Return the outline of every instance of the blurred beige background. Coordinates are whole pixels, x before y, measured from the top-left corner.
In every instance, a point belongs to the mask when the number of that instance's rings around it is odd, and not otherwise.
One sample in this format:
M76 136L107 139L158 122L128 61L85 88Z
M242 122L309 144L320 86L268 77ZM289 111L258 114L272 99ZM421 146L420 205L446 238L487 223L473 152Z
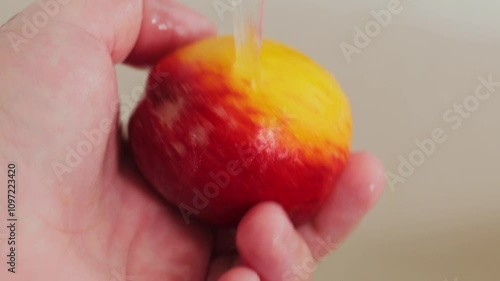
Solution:
M338 0L273 0L266 3L265 36L284 42L304 52L335 74L351 100L354 117L354 148L372 151L380 157L390 172L399 176L400 156L422 162L410 175L405 174L405 181L390 184L377 208L370 214L352 237L318 269L315 280L370 281L404 280L411 281L493 281L500 280L500 167L500 86L488 98L476 104L472 95L479 84L478 77L491 75L493 81L500 81L500 2L492 0L467 1L463 0L419 1L402 0L397 14L393 14L390 23L376 31L370 11L386 9L390 0L366 0L351 2ZM120 96L126 97L144 85L146 72L118 66ZM211 0L182 0L208 17L224 32L231 32L231 14L226 12L223 20L218 16ZM441 128L447 136L446 142L436 145L435 151L419 160L415 140L428 139L436 128ZM0 0L0 22L4 22L32 1L28 0ZM355 44L356 27L363 29L371 25L373 37L368 44ZM446 112L466 100L467 108L473 109L458 127L458 113ZM348 62L341 49L348 44L357 49ZM452 120L444 119L445 112ZM124 112L124 120L130 112Z

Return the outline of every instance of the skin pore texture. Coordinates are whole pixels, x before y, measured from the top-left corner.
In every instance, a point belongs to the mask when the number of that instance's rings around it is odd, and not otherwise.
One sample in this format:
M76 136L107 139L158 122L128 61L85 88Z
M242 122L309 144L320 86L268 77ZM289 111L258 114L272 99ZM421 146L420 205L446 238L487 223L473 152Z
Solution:
M273 203L262 203L250 209L236 229L215 229L196 222L186 225L177 209L166 204L144 181L131 161L127 145L121 138L118 116L117 84L114 65L123 62L136 66L150 65L166 54L186 44L214 34L214 29L208 22L190 10L170 0L73 0L59 7L59 11L32 38L13 47L12 34L23 34L23 17L30 19L42 9L36 2L0 28L0 164L16 161L18 168L18 191L17 274L0 269L0 280L95 280L99 281L184 280L281 280L294 277L310 281L313 272L302 265L315 262L328 254L347 236L373 206L384 186L383 168L376 158L366 153L356 153L351 155L333 193L326 200L318 214L311 221L295 228L280 207ZM75 150L85 151L79 162L71 153ZM0 192L0 207L7 201L5 192ZM6 172L1 168L0 181L7 182ZM0 242L1 255L5 256L5 240ZM6 221L5 212L0 212L0 220ZM317 251L318 247L325 244L327 250ZM81 144L88 139L87 150Z

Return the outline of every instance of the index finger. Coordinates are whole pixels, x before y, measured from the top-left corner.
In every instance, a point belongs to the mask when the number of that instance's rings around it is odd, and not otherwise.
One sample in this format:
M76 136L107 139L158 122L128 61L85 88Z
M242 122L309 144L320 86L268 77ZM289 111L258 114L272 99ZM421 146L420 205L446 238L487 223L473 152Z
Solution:
M335 249L353 230L360 222L365 215L375 204L383 190L385 185L384 168L377 158L367 153L356 153L351 156L347 164L346 168L337 185L317 215L308 223L298 228L309 247L315 259L319 260Z

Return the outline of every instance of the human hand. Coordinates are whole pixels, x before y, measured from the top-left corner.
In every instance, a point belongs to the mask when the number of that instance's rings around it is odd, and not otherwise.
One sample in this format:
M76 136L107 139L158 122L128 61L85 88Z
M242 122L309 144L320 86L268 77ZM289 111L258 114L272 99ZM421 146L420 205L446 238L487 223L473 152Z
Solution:
M186 225L177 209L168 205L149 189L138 173L128 155L119 133L117 83L113 66L123 61L135 65L151 64L165 54L184 44L214 33L213 27L197 15L172 1L148 0L46 0L55 12L48 24L23 41L12 34L23 35L23 16L30 20L43 9L36 3L29 7L0 29L0 164L16 161L19 170L17 248L17 274L0 270L0 280L87 280L110 281L171 280L290 280L310 280L316 263L330 252L344 239L376 201L384 186L383 168L375 158L365 153L358 153L351 156L344 174L318 215L310 223L297 227L293 226L281 208L273 203L262 203L249 211L236 230L216 229L194 223ZM83 152L81 161L76 161L70 150ZM0 180L7 183L6 173L1 173Z

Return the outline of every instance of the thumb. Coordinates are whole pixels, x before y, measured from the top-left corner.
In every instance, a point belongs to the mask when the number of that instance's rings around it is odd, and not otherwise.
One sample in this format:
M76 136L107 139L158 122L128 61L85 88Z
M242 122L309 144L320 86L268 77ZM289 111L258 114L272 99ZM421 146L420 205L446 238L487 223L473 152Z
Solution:
M22 11L0 29L0 159L21 160L41 174L54 175L53 163L60 163L73 169L76 164L67 162L79 157L68 157L68 153L73 155L83 140L91 144L90 151L81 145L81 151L87 160L89 168L85 175L89 178L98 174L101 167L96 161L104 161L104 152L114 145L108 145L109 136L116 135L116 106L118 101L114 63L122 61L133 52L135 63L142 63L155 57L141 58L148 53L148 40L154 45L156 56L162 56L161 50L167 51L180 45L212 33L213 29L206 21L173 1L145 0L40 0ZM98 130L100 135L92 133Z
M214 28L208 21L192 10L172 0L106 0L102 1L90 0L39 0L15 16L0 28L0 37L6 38L13 52L18 53L29 47L29 43L36 40L37 34L50 32L55 24L66 24L71 25L102 41L115 62L121 61L132 53L131 59L136 63L144 63L144 57L149 57L149 63L175 48L194 40L214 33ZM61 38L65 39L66 34L60 34Z

